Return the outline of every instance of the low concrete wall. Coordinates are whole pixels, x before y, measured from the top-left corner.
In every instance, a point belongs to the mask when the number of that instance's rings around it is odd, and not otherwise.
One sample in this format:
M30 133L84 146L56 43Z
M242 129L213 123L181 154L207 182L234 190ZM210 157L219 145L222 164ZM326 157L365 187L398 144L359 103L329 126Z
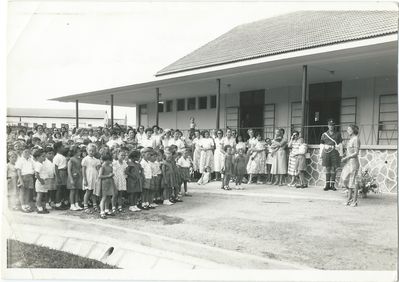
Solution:
M397 146L363 146L360 151L360 162L362 170L368 169L372 175L376 178L379 188L383 192L390 192L394 193L397 192ZM307 178L310 186L324 186L325 182L325 177L319 154L319 146L315 145L310 145L308 151L310 154L310 160L308 160L307 173ZM336 181L339 182L339 178L342 168L342 167L337 170L337 176Z

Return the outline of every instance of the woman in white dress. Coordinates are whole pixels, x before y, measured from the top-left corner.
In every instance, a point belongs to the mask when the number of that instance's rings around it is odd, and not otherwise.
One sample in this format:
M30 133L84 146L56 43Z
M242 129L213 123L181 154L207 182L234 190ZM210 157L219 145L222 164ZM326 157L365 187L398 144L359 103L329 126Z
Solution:
M213 171L214 163L213 151L214 147L214 142L212 138L210 136L208 131L204 131L203 134L203 138L201 138L199 143L200 145L201 150L200 161L200 173L204 173L207 167L210 168L211 173Z
M224 146L229 145L232 147L233 153L236 149L236 140L234 136L232 134L232 130L228 128L226 131L225 137L223 137L223 140Z
M195 172L198 172L200 168L200 161L201 149L200 145L201 137L200 132L199 130L195 130L194 134L194 138L192 142L193 158L193 168Z
M214 162L215 180L217 181L221 180L221 171L223 170L224 166L224 142L223 131L219 129L216 133L217 137L214 139L215 145L214 158Z

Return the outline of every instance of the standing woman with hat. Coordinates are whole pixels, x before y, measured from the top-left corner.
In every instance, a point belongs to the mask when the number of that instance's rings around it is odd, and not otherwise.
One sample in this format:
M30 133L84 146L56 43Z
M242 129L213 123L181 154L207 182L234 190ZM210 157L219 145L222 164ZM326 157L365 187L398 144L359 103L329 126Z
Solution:
M338 150L341 150L342 146L342 138L340 133L335 130L335 124L333 120L329 118L328 123L328 130L322 134L320 142L320 150L321 154L322 164L325 168L326 178L326 182L324 190L325 191L331 190L336 191L335 184L336 169L340 166L341 161L340 160L340 154Z

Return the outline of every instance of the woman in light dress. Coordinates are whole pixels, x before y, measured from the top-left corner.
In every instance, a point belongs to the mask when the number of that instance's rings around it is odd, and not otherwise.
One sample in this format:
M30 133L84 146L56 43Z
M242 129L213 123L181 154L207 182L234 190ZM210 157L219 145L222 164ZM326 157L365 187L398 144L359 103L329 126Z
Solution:
M225 153L223 147L224 149L224 144L223 131L219 129L216 133L217 137L214 139L215 146L214 157L214 164L215 180L218 181L221 179L221 171L223 170L224 166L224 155Z
M249 179L248 182L251 183L253 179L253 176L257 176L257 180L258 184L262 184L261 177L264 176L266 167L266 144L264 140L262 140L262 138L261 134L257 134L256 140L256 144L254 141L254 146L253 146L248 150L251 152L249 158L247 166L247 171L249 175Z
M287 174L287 152L286 154L287 141L284 137L285 130L281 128L276 130L274 139L271 146L272 147L273 161L271 169L271 174L276 175L275 182L272 184L276 185L283 186L284 175Z
M200 145L201 150L200 161L200 173L204 173L206 168L210 168L211 173L213 171L214 163L213 151L214 147L214 142L212 138L210 136L208 131L204 131L203 134L203 138L201 138L199 143Z
M341 183L340 186L348 189L348 198L344 205L355 207L358 205L357 199L358 195L358 175L360 166L359 159L360 141L358 136L359 130L358 126L354 125L348 125L347 132L350 138L347 144L345 157L341 161L345 164L342 170L340 179Z
M193 168L195 172L198 172L200 169L200 161L201 149L200 145L201 137L200 132L199 130L195 130L194 133L194 138L192 142L193 158Z

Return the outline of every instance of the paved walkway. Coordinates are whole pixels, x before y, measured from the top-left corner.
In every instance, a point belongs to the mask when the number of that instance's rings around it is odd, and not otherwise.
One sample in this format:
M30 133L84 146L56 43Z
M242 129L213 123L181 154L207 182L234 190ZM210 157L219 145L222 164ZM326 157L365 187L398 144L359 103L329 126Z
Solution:
M76 218L70 218L53 211L51 215L23 214L16 212L11 212L6 215L8 238L75 254L84 257L95 259L121 268L134 269L149 269L153 270L172 269L238 269L246 267L253 269L311 269L297 264L287 263L276 260L268 259L191 242L180 240L103 223L93 222Z

